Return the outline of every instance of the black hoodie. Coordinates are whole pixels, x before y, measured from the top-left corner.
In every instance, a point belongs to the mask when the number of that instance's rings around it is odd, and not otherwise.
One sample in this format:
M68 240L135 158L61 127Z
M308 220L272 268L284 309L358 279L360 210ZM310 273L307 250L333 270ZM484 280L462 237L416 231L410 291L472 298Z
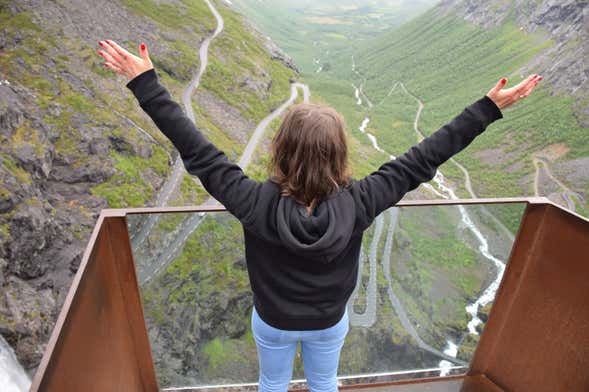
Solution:
M151 69L139 75L127 84L138 100L140 105L178 150L188 172L199 177L205 189L242 223L244 231L246 261L256 309L263 320L274 327L286 330L311 330L328 328L340 320L357 281L359 255L363 232L381 212L397 203L407 192L432 179L440 165L464 148L492 122L502 117L501 110L486 96L469 106L449 123L399 157L384 164L376 171L361 180L352 180L348 186L342 187L317 205L312 213L290 197L283 197L277 184L272 181L256 182L247 177L238 165L229 161L225 154L208 141L159 82L155 70Z

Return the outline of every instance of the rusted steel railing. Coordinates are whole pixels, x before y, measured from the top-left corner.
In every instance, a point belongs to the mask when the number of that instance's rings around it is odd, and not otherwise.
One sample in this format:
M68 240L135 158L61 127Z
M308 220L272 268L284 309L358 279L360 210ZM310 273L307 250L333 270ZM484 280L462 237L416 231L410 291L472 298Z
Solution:
M375 379L362 387L350 385L344 389L386 388L393 391L459 391L589 391L589 261L589 219L564 209L545 198L501 198L485 199L403 201L396 205L400 207L424 206L525 203L526 207L499 291L467 375L406 381ZM148 338L125 217L130 214L226 211L222 206L193 206L187 207L112 209L102 210L31 387L31 391L158 391L158 385Z

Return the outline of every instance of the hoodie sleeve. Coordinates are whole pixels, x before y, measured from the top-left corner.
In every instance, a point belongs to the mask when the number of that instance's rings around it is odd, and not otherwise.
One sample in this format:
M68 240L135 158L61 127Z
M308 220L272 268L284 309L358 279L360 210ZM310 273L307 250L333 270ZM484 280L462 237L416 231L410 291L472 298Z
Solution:
M186 169L189 173L198 177L207 191L241 221L246 223L251 217L251 213L259 195L261 184L248 178L237 164L229 161L226 155L207 139L193 122L184 113L179 104L174 101L167 90L159 83L157 75L153 68L137 76L126 85L134 94L143 110L147 113L162 132L174 145L178 151Z
M360 207L358 214L363 227L368 227L376 216L386 209L397 203L406 193L416 188L419 184L429 181L434 177L438 167L467 146L493 122L503 117L501 111L489 97L485 96L466 108L450 122L397 158L382 165L379 169L356 183L356 197L359 201Z

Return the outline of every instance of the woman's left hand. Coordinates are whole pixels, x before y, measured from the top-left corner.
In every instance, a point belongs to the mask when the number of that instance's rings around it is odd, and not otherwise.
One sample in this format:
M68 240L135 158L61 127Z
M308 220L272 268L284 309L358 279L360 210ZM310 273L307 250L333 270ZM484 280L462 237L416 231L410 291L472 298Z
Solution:
M519 100L528 96L543 78L537 74L533 74L513 87L507 89L503 89L507 82L507 78L502 78L486 95L496 104L499 109L503 109L508 107Z
M140 57L137 57L120 46L116 42L109 40L104 41L99 41L99 45L105 50L98 50L98 54L102 56L106 61L104 65L111 70L124 76L131 80L140 74L154 67L149 57L146 45L143 42L139 47Z

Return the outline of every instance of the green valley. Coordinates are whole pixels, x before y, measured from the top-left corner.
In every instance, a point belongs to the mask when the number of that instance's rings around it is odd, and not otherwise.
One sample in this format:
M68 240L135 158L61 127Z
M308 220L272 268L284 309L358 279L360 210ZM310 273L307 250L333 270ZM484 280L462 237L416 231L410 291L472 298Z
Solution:
M555 17L542 1L525 0L519 8L500 0L473 2L470 8L461 0L285 0L98 0L91 2L0 1L0 19L5 33L0 40L0 180L0 285L7 299L0 298L0 330L25 368L32 372L37 365L56 317L78 267L91 230L102 208L214 204L198 179L187 174L173 146L139 106L123 79L102 67L96 40L113 39L134 52L141 41L147 44L159 78L179 104L189 91L185 111L192 111L199 129L234 162L243 159L257 127L263 132L243 170L258 182L268 177L270 139L282 121L277 111L289 98L292 86L300 86L295 102L303 101L303 87L310 87L310 102L331 105L345 116L353 178L366 176L432 133L486 93L504 75L512 86L530 73L545 74L545 82L529 97L503 112L503 116L450 161L443 164L434 179L407 193L404 200L543 196L579 214L589 217L589 98L582 54L589 48L580 19L584 9L570 5ZM507 261L525 207L523 203L495 205L393 207L383 212L364 233L357 287L348 304L351 324L338 373L343 376L427 369L466 365L471 359ZM256 350L250 326L252 299L244 253L243 226L227 212L210 213L130 214L127 220L149 337L160 388L257 382ZM210 37L207 66L196 90L189 90L204 60L199 50ZM300 354L295 361L294 379L305 377ZM106 11L99 21L88 23L90 16Z

